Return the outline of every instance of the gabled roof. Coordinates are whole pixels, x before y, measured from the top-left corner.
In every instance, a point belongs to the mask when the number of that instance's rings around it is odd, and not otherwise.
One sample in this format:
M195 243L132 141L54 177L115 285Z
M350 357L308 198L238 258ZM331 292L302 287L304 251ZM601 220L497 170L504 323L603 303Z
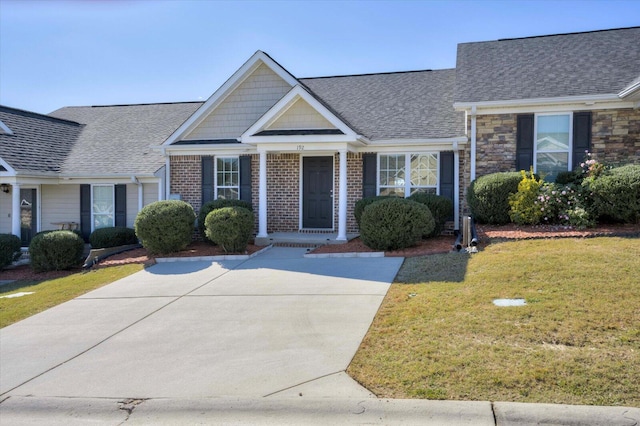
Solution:
M75 121L84 124L76 142L66 154L59 171L64 175L73 175L92 176L120 174L124 175L141 174L151 175L165 164L164 156L151 146L160 146L168 136L195 112L203 102L186 102L178 103L127 105L72 107L67 107L51 112L51 116Z
M50 174L54 175L60 171L65 159L73 149L83 128L79 123L8 107L0 106L0 119L11 132L0 132L0 158L10 166L17 174Z
M403 72L300 79L300 81L356 131L371 140L429 138L446 138L464 135L464 113L456 112L452 107L455 82L455 69Z
M464 103L593 95L616 95L640 74L640 27L627 28L588 32L459 44L457 55L455 102Z

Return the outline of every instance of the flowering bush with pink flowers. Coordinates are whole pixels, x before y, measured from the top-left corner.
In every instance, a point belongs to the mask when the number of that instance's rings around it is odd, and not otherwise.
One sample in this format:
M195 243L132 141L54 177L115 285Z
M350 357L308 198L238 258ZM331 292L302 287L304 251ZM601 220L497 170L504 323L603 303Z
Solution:
M592 226L595 224L587 208L589 192L588 188L571 184L566 185L562 185L546 183L542 187L535 204L539 207L542 214L541 223L552 224L556 224L581 228Z

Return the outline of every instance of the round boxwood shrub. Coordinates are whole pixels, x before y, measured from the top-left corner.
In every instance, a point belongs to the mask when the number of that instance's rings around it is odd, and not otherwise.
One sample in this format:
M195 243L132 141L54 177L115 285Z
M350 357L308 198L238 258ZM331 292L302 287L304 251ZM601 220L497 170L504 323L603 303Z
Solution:
M517 172L501 172L482 176L473 181L468 189L467 200L472 215L477 222L500 225L510 223L510 213L509 197L511 193L516 193L518 189L518 185L522 178L521 173Z
M225 207L211 211L205 218L205 229L206 237L216 244L222 247L225 252L230 253L244 252L251 237L254 225L254 217L253 212L245 208L237 207Z
M103 228L97 229L90 234L89 241L93 249L105 248L136 244L139 242L134 229L123 227L107 227Z
M15 235L11 234L0 234L0 270L10 265L15 261L19 259L21 255L21 242L20 238Z
M357 200L354 206L354 216L357 224L360 229L361 223L361 217L366 207L371 204L377 201L385 199L394 198L399 198L392 196L376 196L372 197L368 197Z
M390 198L377 201L367 206L362 215L361 220L360 237L365 245L376 250L394 250L409 247L416 244L421 240L423 235L428 235L433 232L435 222L431 213L425 205L408 199L396 198Z
M81 265L84 248L84 241L77 233L67 230L57 230L40 232L34 236L29 246L30 263L33 270L39 272L58 270L65 270Z
M227 207L241 207L246 209L250 211L254 211L253 210L251 203L242 200L226 199L219 199L211 201L204 204L201 208L198 215L198 228L199 234L207 241L211 241L206 237L205 228L205 220L207 216L211 211Z
M440 235L444 229L444 226L447 220L453 216L453 203L449 198L435 194L419 193L415 193L409 197L409 199L420 203L426 205L429 209L434 219L435 223L434 228L430 235L425 235L425 237Z
M152 203L144 207L137 215L134 225L135 233L142 244L151 254L165 254L175 252L186 248L192 240L195 218L195 213L191 205L183 201L177 200L165 200Z
M640 165L634 165L632 164L611 169L594 179L587 179L583 182L589 187L591 195L590 202L594 212L600 221L608 221L628 223L640 223Z

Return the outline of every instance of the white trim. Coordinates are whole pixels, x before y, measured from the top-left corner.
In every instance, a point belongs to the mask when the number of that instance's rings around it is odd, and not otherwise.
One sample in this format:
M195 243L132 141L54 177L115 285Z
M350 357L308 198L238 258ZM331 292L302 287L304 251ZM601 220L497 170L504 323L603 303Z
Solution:
M12 186L12 215L11 217L12 233L20 238L21 238L21 221L20 202L21 204L20 195L21 185L18 183L14 183Z
M278 64L265 53L258 50L221 86L217 89L207 101L199 108L175 131L170 135L162 145L167 146L172 144L178 140L191 130L196 127L214 110L247 78L262 64L268 67L288 84L292 87L299 82L291 74Z
M218 188L219 190L218 181L218 170L217 159L233 159L237 160L237 164L238 168L237 172L238 178L238 182L237 186L222 186L219 188L226 189L230 189L237 188L238 200L240 200L240 193L241 189L240 180L240 176L241 172L240 167L240 156L224 156L220 155L213 157L213 176L214 184L213 182L214 192L214 199L218 199Z
M90 222L91 228L91 233L95 230L94 226L95 222L94 217L94 187L111 187L112 191L113 211L112 210L113 220L113 226L115 226L116 216L115 184L97 183L99 184L91 184L90 191L91 192L90 196L90 200L91 224Z
M397 138L373 140L369 142L368 147L385 146L391 146L396 147L422 145L443 145L457 143L461 143L463 144L468 142L468 136L456 136L458 137L438 138L419 138L403 139Z
M242 155L256 153L258 152L254 146L243 144L216 144L214 145L174 145L165 149L167 156L190 155L215 155L222 152L226 155Z
M479 115L512 113L539 112L550 112L572 110L586 111L589 110L600 110L634 108L634 102L621 100L617 94L606 94L608 95L577 96L513 100L460 103L454 103L454 108L458 111L469 111L475 106Z
M419 152L407 151L399 152L389 153L385 152L377 153L377 162L376 191L376 195L379 195L381 187L380 184L380 159L381 155L388 156L405 156L405 168L404 172L405 174L404 195L405 199L411 195L411 189L436 189L436 195L440 195L440 151ZM433 155L436 159L436 178L437 182L435 186L421 186L413 187L411 184L411 156L414 155L426 155L424 154ZM392 186L385 186L385 188L397 188Z
M533 164L534 172L538 174L537 160L538 152L538 117L545 116L569 116L569 124L568 135L569 139L567 172L572 169L573 137L573 111L565 111L563 112L554 112L538 113L534 114L534 119L533 142L534 146L533 155ZM563 153L566 151L542 151L542 153L553 152Z
M0 132L5 134L8 135L12 135L14 134L10 128L1 120L0 121Z
M623 89L622 91L618 93L618 96L622 99L630 96L634 94L634 92L640 91L640 77L639 79Z
M267 201L268 203L267 194L267 152L261 150L259 153L259 230L256 238L268 238L267 227Z
M476 174L477 140L477 120L476 113L477 115L477 110L476 106L472 106L470 111L471 123L471 131L470 164L470 181L474 181L476 178ZM465 121L465 130L466 128L466 119Z
M0 165L2 165L8 171L4 172L0 172L0 176L14 176L16 175L16 171L5 161L1 158L0 159Z
M454 230L459 230L460 218L460 178L459 151L455 149L454 154Z
M299 85L295 85L288 93L273 106L259 119L243 133L240 139L243 143L254 143L269 142L275 139L283 139L288 141L294 138L298 140L335 141L356 141L358 137L357 133L322 104L305 89ZM345 135L320 135L276 136L253 136L257 133L265 129L269 126L285 113L292 105L300 99L304 100L308 104L336 128L342 131Z
M347 188L348 184L347 173L348 175L347 162L347 151L342 149L339 153L339 184L338 192L339 190L338 209L338 235L336 240L341 241L347 241L347 219L348 197ZM335 175L335 169L334 171L334 177ZM334 163L335 165L335 158Z

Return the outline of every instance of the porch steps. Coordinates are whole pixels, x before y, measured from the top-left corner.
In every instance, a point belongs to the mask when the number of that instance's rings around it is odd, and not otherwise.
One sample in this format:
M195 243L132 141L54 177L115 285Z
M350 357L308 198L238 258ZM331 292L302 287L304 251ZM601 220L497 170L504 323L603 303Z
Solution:
M316 247L329 244L343 244L348 241L344 241L337 240L338 233L319 233L297 232L285 233L287 232L280 232L278 233L271 233L267 238L255 238L255 244L259 246L264 246L269 245L289 247ZM347 234L347 240L350 240L357 237L359 234Z

